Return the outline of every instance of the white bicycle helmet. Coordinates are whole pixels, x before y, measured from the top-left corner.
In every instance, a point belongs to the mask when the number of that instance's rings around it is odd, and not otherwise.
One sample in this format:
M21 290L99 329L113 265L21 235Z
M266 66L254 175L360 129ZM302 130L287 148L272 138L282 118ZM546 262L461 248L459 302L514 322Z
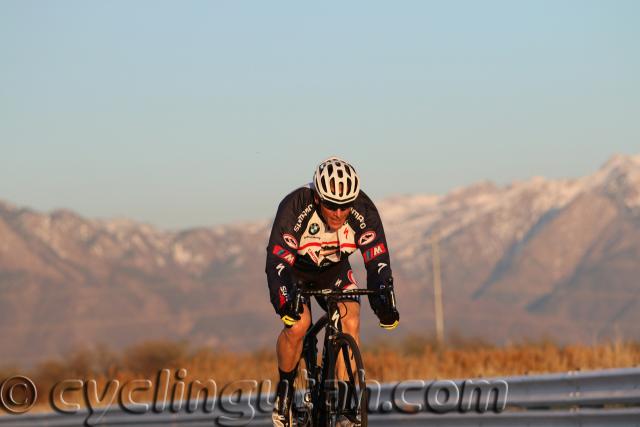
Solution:
M314 186L320 197L324 201L328 201L339 205L353 202L358 196L360 189L359 179L354 167L345 161L337 157L330 157L318 165L313 178Z

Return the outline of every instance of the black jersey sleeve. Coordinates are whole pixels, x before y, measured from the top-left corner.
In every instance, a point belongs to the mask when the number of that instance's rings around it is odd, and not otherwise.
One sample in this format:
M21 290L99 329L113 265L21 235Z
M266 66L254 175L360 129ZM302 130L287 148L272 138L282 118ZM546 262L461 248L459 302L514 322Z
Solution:
M367 195L361 192L358 203L354 206L356 210L354 214L358 231L356 234L356 241L363 257L364 263L367 273L367 288L376 290L380 288L380 284L385 283L392 276L389 250L386 239L382 222L380 216L376 207Z
M300 231L296 229L298 217L306 208L305 204L304 189L298 189L286 196L279 205L272 228L267 248L266 265L265 269L271 302L277 313L290 293L293 283L291 273L291 267L295 264Z

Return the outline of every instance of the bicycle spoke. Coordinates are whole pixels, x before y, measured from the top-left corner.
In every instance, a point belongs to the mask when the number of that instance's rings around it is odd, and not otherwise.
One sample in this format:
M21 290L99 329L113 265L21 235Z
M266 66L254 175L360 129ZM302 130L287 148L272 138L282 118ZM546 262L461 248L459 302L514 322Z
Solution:
M330 426L335 424L336 420L342 417L346 417L350 421L356 425L363 426L367 425L366 385L364 382L364 369L361 356L355 340L349 334L339 334L336 340L336 344L334 348L334 363L340 362L344 363L342 375L334 369L334 378L332 378L333 384L330 385L330 390L334 393L329 422L325 425Z

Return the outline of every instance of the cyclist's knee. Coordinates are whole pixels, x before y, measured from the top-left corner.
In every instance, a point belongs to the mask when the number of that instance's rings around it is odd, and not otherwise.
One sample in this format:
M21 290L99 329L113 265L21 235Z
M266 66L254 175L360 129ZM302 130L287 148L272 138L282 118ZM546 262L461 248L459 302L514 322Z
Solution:
M296 341L302 340L311 323L311 319L307 307L305 306L300 320L290 327L284 329L284 333L288 336L289 339Z
M344 331L353 335L358 333L359 331L359 325L360 323L359 318L355 317L357 318L346 318L342 319L342 323L343 329Z
M288 337L296 341L303 339L306 332L310 324L302 319L297 322L292 326L284 330Z
M359 332L360 318L359 314L360 312L360 306L357 302L349 301L340 304L341 317L341 321L342 325L344 331L352 334L356 334Z

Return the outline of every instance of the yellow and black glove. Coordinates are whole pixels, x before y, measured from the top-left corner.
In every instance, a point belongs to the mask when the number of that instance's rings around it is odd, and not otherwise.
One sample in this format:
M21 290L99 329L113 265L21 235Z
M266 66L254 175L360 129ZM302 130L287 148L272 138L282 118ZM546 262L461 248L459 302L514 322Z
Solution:
M387 330L391 330L396 328L399 323L399 313L396 308L386 307L381 307L376 313L379 320L379 326Z
M381 295L370 296L369 300L371 307L379 320L379 326L387 330L395 329L399 323L399 313L396 306L395 299L395 294L393 290L393 278L388 278L388 285L380 285L380 289L384 290Z
M278 312L280 316L282 321L286 327L292 327L295 323L301 319L300 313L296 312L293 306L294 305L292 301L286 301L280 308Z

